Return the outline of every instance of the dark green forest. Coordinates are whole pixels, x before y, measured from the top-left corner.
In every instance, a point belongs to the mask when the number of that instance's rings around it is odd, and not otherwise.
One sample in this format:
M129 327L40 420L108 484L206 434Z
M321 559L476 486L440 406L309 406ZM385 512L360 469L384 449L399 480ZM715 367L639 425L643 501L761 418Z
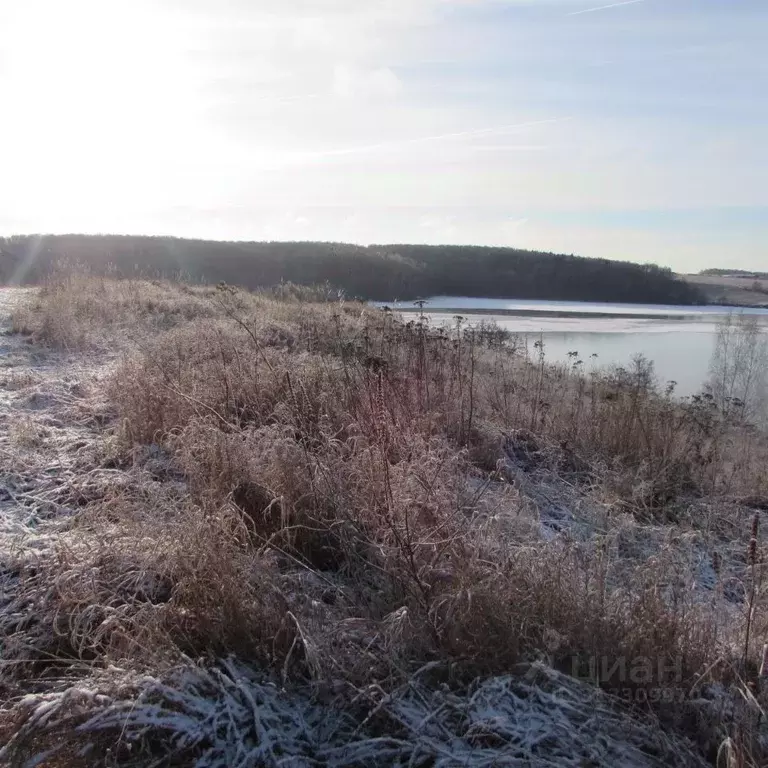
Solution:
M677 278L670 270L659 266L498 247L407 245L403 244L360 246L341 243L307 242L216 242L165 237L51 235L43 236L16 236L0 240L0 279L4 283L36 283L61 265L86 269L96 274L180 278L192 281L219 282L254 288L289 282L304 285L329 282L350 297L385 301L442 295L507 298L685 304L706 303L697 288Z

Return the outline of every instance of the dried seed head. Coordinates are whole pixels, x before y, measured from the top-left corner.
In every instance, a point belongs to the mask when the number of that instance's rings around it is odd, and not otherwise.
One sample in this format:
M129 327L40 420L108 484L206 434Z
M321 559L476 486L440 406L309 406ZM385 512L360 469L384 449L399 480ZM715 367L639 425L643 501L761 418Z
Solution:
M762 652L762 659L759 674L760 678L768 676L768 644L764 644Z
M749 544L747 561L749 565L754 565L756 562L757 544L757 540L759 528L759 513L756 512L752 521L751 536Z
M389 445L388 414L385 401L383 375L380 370L377 379L377 385L374 397L374 404L376 411L374 415L376 432L379 440L382 445Z

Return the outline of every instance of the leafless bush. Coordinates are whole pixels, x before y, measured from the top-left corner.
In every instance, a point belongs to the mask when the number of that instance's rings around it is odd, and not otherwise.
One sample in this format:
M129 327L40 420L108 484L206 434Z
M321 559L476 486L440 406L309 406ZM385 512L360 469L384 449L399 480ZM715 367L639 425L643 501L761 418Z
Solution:
M768 402L768 339L763 332L756 317L743 314L729 315L718 324L715 348L710 365L709 388L716 405L725 418L740 424L757 421L764 422L766 416L765 409Z

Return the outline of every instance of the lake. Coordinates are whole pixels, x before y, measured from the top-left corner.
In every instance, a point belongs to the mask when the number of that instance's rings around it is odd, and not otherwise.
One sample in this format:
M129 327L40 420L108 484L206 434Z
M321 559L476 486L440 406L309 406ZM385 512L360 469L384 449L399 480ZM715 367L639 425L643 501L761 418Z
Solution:
M759 316L760 321L768 324L768 309L719 306L679 306L472 298L468 297L433 297L428 300L423 310L430 324L436 326L446 325L456 327L455 315L461 315L465 323L494 322L501 328L520 335L534 354L533 343L543 341L546 358L554 362L569 362L569 352L577 352L586 370L614 365L628 365L633 355L640 353L653 361L658 380L662 386L671 381L676 381L675 393L680 396L689 396L700 391L708 376L709 365L714 346L717 323L732 312ZM396 310L406 312L419 312L412 302L386 304Z

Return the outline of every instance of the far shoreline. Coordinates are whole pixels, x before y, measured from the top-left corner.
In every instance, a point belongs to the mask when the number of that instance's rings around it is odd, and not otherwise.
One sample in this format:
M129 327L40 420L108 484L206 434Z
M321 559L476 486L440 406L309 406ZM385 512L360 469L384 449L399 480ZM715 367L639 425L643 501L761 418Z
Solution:
M571 318L624 318L629 317L640 319L688 320L695 315L675 313L676 314L609 312L592 312L569 310L560 311L554 310L528 309L453 308L449 307L422 308L416 307L397 307L385 304L381 305L377 304L378 308L388 307L391 311L410 314L451 314L455 316L474 315L526 316L532 315L546 317Z

